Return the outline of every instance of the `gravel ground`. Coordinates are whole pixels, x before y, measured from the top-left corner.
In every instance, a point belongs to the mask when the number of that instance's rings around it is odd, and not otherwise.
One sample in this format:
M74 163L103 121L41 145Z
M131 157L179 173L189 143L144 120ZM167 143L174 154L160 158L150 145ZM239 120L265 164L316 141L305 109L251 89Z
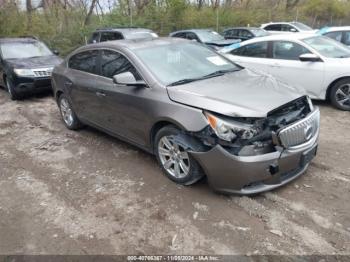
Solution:
M0 254L198 254L350 254L350 131L350 113L336 110L325 103L318 103L321 109L321 130L319 152L306 174L281 189L254 197L225 196L214 193L204 180L191 187L178 186L164 177L152 156L134 147L91 128L86 128L78 132L67 130L61 121L56 104L50 96L36 97L21 101L10 101L6 93L0 89Z

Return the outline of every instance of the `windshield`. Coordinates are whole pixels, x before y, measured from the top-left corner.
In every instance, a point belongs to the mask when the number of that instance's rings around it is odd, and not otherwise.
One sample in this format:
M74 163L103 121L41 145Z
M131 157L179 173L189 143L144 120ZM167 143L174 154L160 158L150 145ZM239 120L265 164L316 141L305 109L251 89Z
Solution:
M241 68L209 49L198 44L189 42L191 43L179 43L168 45L157 46L135 50L136 54L151 71L163 84L167 85L186 79L195 79L204 77L219 71L231 71L238 70Z
M309 45L318 52L322 55L329 58L345 58L350 57L350 49L344 45L334 40L327 37L320 36L314 37L313 37L305 39L302 41Z
M216 32L214 31L198 31L196 33L202 42L209 42L220 41L225 40L225 38Z
M48 47L42 43L40 42L12 42L10 43L5 43L1 44L1 49L2 55L4 59L17 59L24 58L37 57L48 56L52 55L52 53Z
M157 38L158 36L157 34L153 32L144 31L140 31L138 32L134 32L126 34L125 33L125 38L130 40L135 39L152 38Z
M298 22L292 22L294 23L290 23L295 26L299 29L303 31L309 31L313 30L312 28L302 23Z
M270 34L266 31L262 29L250 29L250 30L256 37L260 37L269 35Z

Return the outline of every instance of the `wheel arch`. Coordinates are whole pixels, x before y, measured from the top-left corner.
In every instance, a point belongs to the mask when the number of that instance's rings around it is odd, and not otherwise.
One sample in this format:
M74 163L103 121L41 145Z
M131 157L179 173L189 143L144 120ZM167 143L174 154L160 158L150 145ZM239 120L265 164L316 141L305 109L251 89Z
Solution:
M342 80L347 79L349 79L350 81L350 75L348 76L346 76L340 77L336 79L332 82L329 85L326 92L326 100L330 100L330 96L332 87L337 83Z
M161 119L153 124L153 125L150 132L150 144L151 150L154 154L154 142L156 135L160 129L161 129L166 126L170 125L180 129L181 130L185 130L185 128L179 123L175 121L168 119Z

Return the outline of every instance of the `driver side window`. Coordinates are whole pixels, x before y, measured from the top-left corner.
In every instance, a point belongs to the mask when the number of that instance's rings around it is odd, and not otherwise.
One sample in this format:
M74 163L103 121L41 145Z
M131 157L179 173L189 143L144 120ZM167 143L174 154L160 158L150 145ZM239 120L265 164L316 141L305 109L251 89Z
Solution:
M126 57L119 53L114 51L108 50L103 50L101 54L101 75L108 78L113 78L113 76L121 73L130 72L133 74L136 80L142 80L139 74L136 69L129 61Z
M299 44L293 42L285 41L275 41L277 42L273 42L273 57L274 59L293 60L299 60L300 55L305 54L311 53L308 49Z

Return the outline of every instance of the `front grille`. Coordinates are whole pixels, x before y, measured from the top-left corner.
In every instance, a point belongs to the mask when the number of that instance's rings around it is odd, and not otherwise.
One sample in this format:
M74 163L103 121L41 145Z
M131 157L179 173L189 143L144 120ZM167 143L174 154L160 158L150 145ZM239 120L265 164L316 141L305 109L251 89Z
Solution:
M36 77L50 77L52 73L52 68L43 68L41 69L34 69L33 71Z
M318 108L315 110L306 117L280 130L278 133L282 146L288 148L300 145L312 139L316 135L317 135L319 131L320 115L319 109Z

